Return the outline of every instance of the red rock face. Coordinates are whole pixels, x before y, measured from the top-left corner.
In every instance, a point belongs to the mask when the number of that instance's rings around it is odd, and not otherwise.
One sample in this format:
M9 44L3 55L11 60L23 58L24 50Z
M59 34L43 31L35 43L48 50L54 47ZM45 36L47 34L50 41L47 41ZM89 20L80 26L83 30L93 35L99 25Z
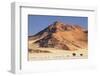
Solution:
M81 26L77 25L65 24L57 21L55 22L51 25L46 28L35 35L30 37L29 40L31 40L38 39L33 43L34 45L34 43L39 45L39 47L54 48L68 50L76 50L80 49L87 48L88 38L87 39L88 34L87 36L88 32L86 31L84 31L84 30Z

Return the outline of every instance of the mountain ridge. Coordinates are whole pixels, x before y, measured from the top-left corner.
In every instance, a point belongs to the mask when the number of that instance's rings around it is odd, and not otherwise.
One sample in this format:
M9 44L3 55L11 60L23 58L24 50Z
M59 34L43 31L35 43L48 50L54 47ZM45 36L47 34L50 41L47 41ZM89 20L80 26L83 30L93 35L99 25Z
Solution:
M51 47L49 48L54 48L68 50L77 50L81 48L87 48L88 39L87 41L88 32L87 30L83 30L85 29L79 25L65 24L61 22L57 21L55 21L55 22L47 27L36 34L32 36L29 36L29 40L36 40L33 44L33 45L36 44L40 47L48 48Z

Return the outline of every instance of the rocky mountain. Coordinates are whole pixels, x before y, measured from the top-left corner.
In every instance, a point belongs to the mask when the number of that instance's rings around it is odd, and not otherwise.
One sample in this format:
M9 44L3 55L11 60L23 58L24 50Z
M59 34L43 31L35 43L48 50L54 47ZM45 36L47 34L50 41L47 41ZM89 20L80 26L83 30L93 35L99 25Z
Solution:
M88 31L84 29L84 28L79 25L65 24L61 22L57 21L55 22L44 29L36 34L32 36L29 36L29 40L35 40L35 42L33 42L33 45L36 44L40 47L50 48L54 48L68 50L75 50L87 48L88 40Z

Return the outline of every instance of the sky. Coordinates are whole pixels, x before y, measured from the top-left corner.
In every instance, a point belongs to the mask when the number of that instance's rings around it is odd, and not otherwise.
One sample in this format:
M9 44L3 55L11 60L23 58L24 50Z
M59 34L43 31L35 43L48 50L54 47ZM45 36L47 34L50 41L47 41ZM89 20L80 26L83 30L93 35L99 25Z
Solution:
M59 21L64 23L67 24L67 23L72 24L76 24L80 25L84 28L87 29L88 27L88 17L80 17L76 16L78 17L74 16L57 16L43 15L28 15L28 36L34 35L45 28L51 24L56 21Z

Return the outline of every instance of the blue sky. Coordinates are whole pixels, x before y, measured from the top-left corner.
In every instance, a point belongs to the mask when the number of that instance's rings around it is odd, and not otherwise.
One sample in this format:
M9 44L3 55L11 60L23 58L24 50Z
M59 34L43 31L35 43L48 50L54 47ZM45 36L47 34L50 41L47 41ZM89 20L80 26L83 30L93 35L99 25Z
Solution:
M45 28L49 25L56 21L59 21L65 23L65 24L68 23L81 25L83 27L87 29L88 27L88 17L83 17L69 16L52 16L48 15L50 16L46 15L28 15L28 34L29 36L34 35Z

